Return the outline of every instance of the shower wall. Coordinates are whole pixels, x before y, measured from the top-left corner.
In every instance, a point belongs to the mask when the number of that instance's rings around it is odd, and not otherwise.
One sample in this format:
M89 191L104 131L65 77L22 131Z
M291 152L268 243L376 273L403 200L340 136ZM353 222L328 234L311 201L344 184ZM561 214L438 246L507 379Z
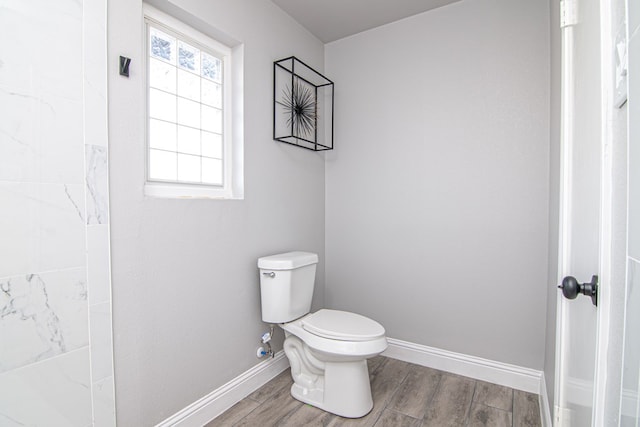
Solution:
M83 1L73 0L2 0L0 4L0 189L0 378L0 425L63 425L68 426L115 425L111 324L111 299L109 269L109 248L106 89L106 0Z

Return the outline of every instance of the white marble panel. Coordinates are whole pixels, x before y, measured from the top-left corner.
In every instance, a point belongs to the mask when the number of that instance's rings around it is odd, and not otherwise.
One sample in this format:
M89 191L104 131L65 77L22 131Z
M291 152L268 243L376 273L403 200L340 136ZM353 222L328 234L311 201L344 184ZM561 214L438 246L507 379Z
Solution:
M640 263L629 258L628 264L627 285L627 301L625 327L624 359L623 378L623 395L630 396L636 395L636 399L640 392L639 388L640 374L640 310L637 309L640 307ZM627 403L627 410L630 405ZM636 405L631 405L634 409Z
M94 382L113 375L112 335L111 313L110 302L90 306L89 310L90 316L90 332L91 354L91 362L92 378Z
M32 95L45 92L82 102L83 81L82 76L82 2L75 0L1 0L0 5L0 85L7 86L14 90L26 91Z
M87 245L88 289L89 305L110 301L111 297L110 276L110 260L109 231L107 225L96 225L87 227Z
M35 364L0 374L0 426L47 426L84 427L91 424L91 398L89 364L89 348L81 349Z
M86 180L87 192L86 196L87 224L108 224L108 166L107 151L105 147L90 145L86 145Z
M629 157L629 165L636 165L640 164L640 120L634 119L640 116L640 76L637 74L640 69L640 34L638 34L629 42L629 70L631 71L628 82L629 94L629 99L628 114L629 118L635 118L629 120L629 145L628 149ZM629 220L628 239L628 254L638 260L640 260L640 169L636 166L629 167L628 184L628 216Z
M115 412L114 378L110 376L92 384L92 390L94 410L94 427L115 427L116 423Z
M38 272L71 268L85 267L85 234L84 189L81 184L76 185L0 182L0 235L5 243L0 246L0 277L7 277Z
M2 116L0 123L0 181L27 181L57 183L82 183L84 178L83 163L83 121L82 102L48 94L32 95L25 91L9 89L5 86L0 86L0 109Z
M86 276L85 268L68 270L0 279L0 354L0 373L89 345Z
M629 28L628 26L630 36L638 37L638 34L640 34L640 2L633 0L629 0L627 4L628 4L628 10Z
M84 79L85 123L85 142L94 145L107 146L107 65L106 38L106 2L102 0L92 0L84 3L83 33L84 37L84 64L85 68Z

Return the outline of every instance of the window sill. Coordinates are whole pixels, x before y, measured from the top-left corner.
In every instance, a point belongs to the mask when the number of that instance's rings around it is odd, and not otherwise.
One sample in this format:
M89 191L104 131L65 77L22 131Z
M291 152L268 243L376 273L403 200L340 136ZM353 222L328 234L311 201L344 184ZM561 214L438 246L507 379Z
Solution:
M204 186L173 184L147 182L144 187L144 195L148 197L161 198L188 199L207 199L230 200L239 200L244 198L236 196L228 189Z

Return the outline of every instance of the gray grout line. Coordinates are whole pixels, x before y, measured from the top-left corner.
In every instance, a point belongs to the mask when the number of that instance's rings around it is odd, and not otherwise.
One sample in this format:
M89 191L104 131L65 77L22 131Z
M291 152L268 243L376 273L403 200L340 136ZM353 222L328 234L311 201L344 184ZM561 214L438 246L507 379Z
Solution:
M434 390L434 391L431 396L428 400L427 405L427 410L432 404L434 399L441 387L441 386L445 373L441 371L442 373L438 381L438 383ZM426 415L427 411L425 411L425 415L423 415L422 420L423 420Z
M386 404L385 406L380 412L374 421L373 420L372 426L375 426L380 418L384 412L385 408L386 410Z
M236 422L231 426L235 426L247 417L252 413L258 409L262 404L252 399L248 399L247 397L247 399L252 401L258 403L258 405L246 414Z
M477 380L474 380L474 389L472 394L472 398L469 406L467 412L466 422L466 426L469 426L470 422L471 415L471 411L474 403L475 394L477 389Z
M512 391L512 427L514 427L515 421L515 393L516 392Z

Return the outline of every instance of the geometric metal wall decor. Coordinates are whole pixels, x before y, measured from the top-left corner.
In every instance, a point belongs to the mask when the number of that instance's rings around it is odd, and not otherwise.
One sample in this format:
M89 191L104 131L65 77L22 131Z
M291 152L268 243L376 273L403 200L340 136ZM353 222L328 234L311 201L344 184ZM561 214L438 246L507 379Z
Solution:
M274 62L274 88L273 139L315 151L333 150L333 127L334 83L295 57L291 56Z

